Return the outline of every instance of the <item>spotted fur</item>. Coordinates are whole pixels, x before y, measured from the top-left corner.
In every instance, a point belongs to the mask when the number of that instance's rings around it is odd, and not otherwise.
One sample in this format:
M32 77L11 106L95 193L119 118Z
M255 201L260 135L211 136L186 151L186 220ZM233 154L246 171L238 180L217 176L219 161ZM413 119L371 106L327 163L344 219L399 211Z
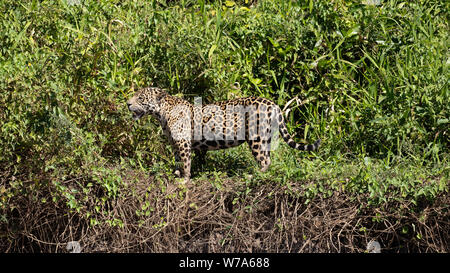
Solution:
M191 166L191 152L195 151L204 155L206 151L234 147L246 142L248 143L253 155L261 167L261 171L266 171L270 164L270 149L273 135L277 129L286 143L294 149L305 151L315 151L320 145L320 139L313 144L302 145L295 142L289 134L280 108L270 100L258 97L241 98L204 105L198 104L192 104L185 100L170 95L162 89L154 87L148 87L139 90L128 102L128 107L133 115L133 119L137 120L147 114L154 116L160 123L164 133L174 148L176 161L182 161L184 178L189 182Z

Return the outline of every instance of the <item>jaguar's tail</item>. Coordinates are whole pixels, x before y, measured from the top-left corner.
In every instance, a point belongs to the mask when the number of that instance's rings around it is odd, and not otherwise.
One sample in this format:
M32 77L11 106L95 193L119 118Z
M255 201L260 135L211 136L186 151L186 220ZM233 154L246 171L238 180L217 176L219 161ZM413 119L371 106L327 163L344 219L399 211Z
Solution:
M313 144L299 144L294 141L288 132L283 116L280 109L278 118L279 122L279 131L282 137L287 144L291 147L298 150L305 151L312 151L317 150L321 143L321 139L316 140Z

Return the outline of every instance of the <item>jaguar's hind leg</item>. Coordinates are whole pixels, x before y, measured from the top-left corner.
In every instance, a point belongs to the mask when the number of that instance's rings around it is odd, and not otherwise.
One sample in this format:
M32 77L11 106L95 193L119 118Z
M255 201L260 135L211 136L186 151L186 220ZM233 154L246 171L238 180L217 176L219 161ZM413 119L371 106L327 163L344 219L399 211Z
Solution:
M249 146L252 151L252 154L260 165L261 167L260 171L264 172L268 169L271 163L270 154L270 148L266 141L248 141Z

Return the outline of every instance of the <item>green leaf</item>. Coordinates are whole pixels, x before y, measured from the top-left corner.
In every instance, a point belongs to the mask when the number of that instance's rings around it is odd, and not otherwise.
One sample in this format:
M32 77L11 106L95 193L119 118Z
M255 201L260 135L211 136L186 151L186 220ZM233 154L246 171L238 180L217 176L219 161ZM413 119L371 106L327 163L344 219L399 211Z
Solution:
M280 44L276 41L274 40L270 37L268 37L269 40L275 48L281 47L280 46Z
M225 1L225 5L228 7L232 7L235 6L235 2L233 1Z
M214 43L209 50L208 55L208 59L211 66L212 64L212 57L214 52L217 47L216 43L215 45Z
M438 118L437 125L446 124L449 122L449 119L445 118L443 119L439 119Z

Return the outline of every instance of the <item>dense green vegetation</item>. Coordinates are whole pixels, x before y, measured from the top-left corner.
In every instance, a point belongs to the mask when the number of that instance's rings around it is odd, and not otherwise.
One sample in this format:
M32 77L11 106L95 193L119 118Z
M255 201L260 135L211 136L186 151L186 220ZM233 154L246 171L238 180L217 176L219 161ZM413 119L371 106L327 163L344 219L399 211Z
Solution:
M53 204L88 220L91 225L102 225L99 215L108 215L108 204L122 198L138 179L150 179L149 188L178 183L171 172L175 164L170 147L163 138L158 124L150 117L134 123L124 103L137 88L150 85L167 88L171 93L192 101L195 96L201 96L204 102L253 95L269 98L285 109L289 129L299 143L323 139L320 151L311 154L294 151L283 143L273 154L272 164L267 173L260 173L247 146L208 153L208 163L203 166L194 165L193 183L211 182L220 191L224 181L241 185L235 203L261 184L288 186L288 193L309 203L315 196L328 197L337 192L356 198L364 196L367 206L379 207L381 211L393 211L392 202L409 202L420 208L420 204L433 202L437 196L447 195L449 188L449 138L450 110L448 36L448 3L444 1L383 1L379 6L363 4L359 1L266 0L254 1L135 1L131 0L113 1L64 0L56 1L25 1L3 0L0 5L0 220L3 226L8 225L14 211L22 209L24 197L43 204ZM142 200L142 210L135 213L144 218L153 211L149 204ZM126 220L112 215L106 224L121 227Z

